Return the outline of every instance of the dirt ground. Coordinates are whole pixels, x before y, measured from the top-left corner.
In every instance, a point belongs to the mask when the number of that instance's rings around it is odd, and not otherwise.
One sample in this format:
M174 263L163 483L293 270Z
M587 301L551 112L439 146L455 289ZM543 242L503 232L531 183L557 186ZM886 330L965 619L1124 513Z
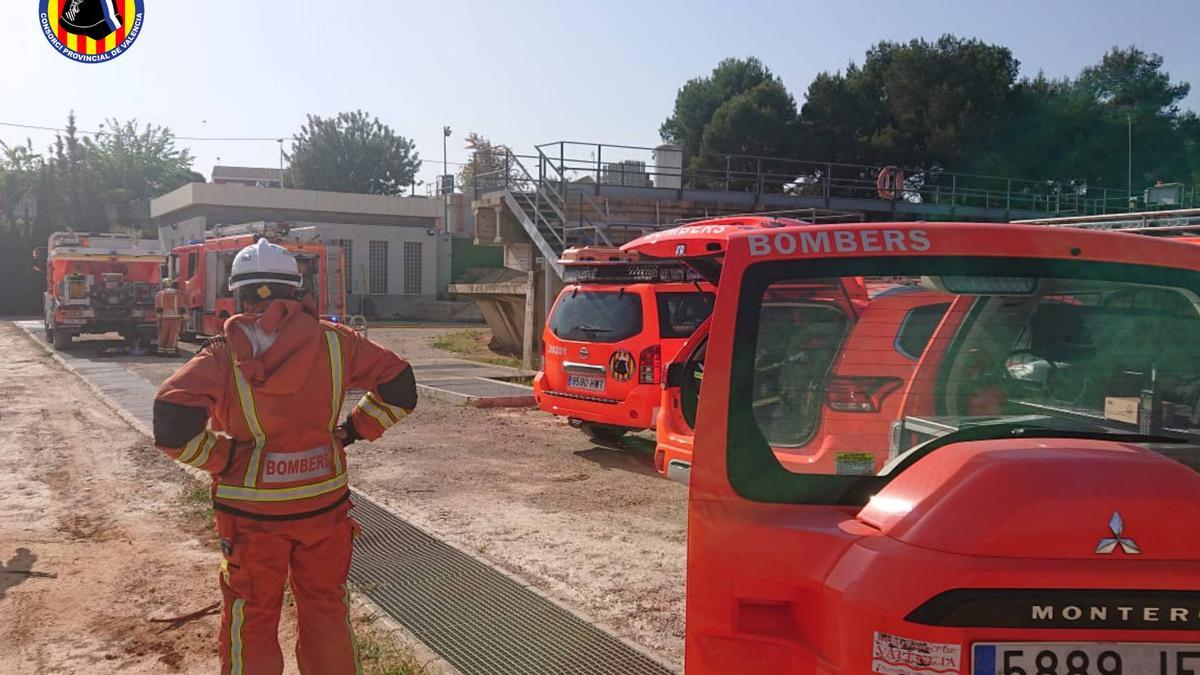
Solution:
M625 449L598 448L562 420L535 410L482 410L426 400L398 427L376 443L360 443L349 447L353 485L433 535L482 557L564 604L596 620L600 625L639 644L671 663L682 663L686 504L686 487L660 478L651 465L652 434L641 434ZM416 362L449 356L429 346L429 340L445 328L375 328L371 337ZM182 361L118 358L128 369L158 384Z
M212 535L183 498L188 479L140 435L94 400L86 388L7 322L0 326L0 348L7 357L0 381L0 396L5 402L0 418L0 470L8 486L0 492L0 667L4 673L215 673L217 616L207 616L175 628L152 621L199 611L217 600L216 571L219 556L211 546Z
M0 324L0 350L6 357L0 380L0 473L6 480L0 495L0 673L41 674L122 672L127 674L216 673L216 636L219 620L215 613L176 623L160 621L201 611L219 600L217 577L219 554L204 500L196 497L196 483L93 397L90 391L7 321ZM285 605L280 637L288 661L294 639L294 607ZM381 631L360 611L356 617L357 632L377 641ZM290 662L286 673L297 672Z

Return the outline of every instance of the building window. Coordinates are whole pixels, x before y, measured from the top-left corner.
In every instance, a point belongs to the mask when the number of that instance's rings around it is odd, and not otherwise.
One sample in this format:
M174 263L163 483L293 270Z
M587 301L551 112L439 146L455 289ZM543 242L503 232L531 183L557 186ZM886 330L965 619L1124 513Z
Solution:
M388 241L369 241L369 294L388 294Z
M403 271L404 293L410 295L420 295L422 291L422 242L404 242L403 247Z

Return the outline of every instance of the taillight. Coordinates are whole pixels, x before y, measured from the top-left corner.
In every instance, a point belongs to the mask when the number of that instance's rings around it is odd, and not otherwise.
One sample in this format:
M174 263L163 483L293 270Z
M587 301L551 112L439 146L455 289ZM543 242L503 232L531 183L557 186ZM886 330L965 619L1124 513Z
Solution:
M640 384L659 384L661 380L662 364L662 357L660 345L654 345L643 350L640 355L638 363L638 380Z
M891 393L899 389L904 382L899 378L881 377L861 377L836 376L829 378L826 387L826 402L830 409L839 412L862 412L867 413L878 412L881 408L883 400Z

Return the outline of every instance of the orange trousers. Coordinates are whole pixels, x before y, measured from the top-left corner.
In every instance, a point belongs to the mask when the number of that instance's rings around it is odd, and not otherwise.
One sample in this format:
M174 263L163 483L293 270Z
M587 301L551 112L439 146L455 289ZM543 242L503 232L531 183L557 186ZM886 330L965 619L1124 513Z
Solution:
M253 519L216 511L217 527L223 553L220 581L223 598L222 622L218 640L222 675L277 675L283 671L283 659L278 639L278 626L285 586L289 582L297 610L298 634L296 653L300 674L309 675L353 675L359 670L358 655L349 618L349 592L346 585L356 524L348 513L351 506L348 502L332 512L298 520L273 521Z
M178 317L169 318L163 317L158 318L158 351L175 353L177 347L177 343L181 328L182 318Z

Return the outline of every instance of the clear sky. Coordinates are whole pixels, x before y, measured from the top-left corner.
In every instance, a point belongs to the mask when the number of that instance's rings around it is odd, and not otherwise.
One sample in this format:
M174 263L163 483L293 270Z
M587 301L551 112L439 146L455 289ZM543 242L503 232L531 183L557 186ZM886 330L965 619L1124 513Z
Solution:
M212 137L287 136L297 131L307 113L326 115L361 107L414 140L425 163L420 176L428 182L442 170L441 126L451 125L450 161L466 160L461 138L472 129L525 153L535 144L565 139L633 145L656 145L658 126L670 112L677 89L689 78L708 73L722 57L757 55L782 79L800 102L813 75L861 61L866 48L882 39L935 38L946 31L1011 47L1025 74L1074 75L1113 46L1134 44L1163 55L1172 78L1200 85L1200 0L1161 0L1155 3L1061 0L878 2L606 0L598 3L396 0L357 3L304 0L148 0L142 35L127 54L103 64L76 64L53 51L40 32L35 0L5 0L5 39L0 45L0 121L61 127L70 109L76 111L81 129L94 129L105 117L132 118L167 125L180 135ZM195 168L207 176L215 163L278 166L276 143L187 141L196 156ZM29 137L43 150L54 134L0 127L0 140L11 143ZM1186 100L1184 106L1200 110L1199 90Z

